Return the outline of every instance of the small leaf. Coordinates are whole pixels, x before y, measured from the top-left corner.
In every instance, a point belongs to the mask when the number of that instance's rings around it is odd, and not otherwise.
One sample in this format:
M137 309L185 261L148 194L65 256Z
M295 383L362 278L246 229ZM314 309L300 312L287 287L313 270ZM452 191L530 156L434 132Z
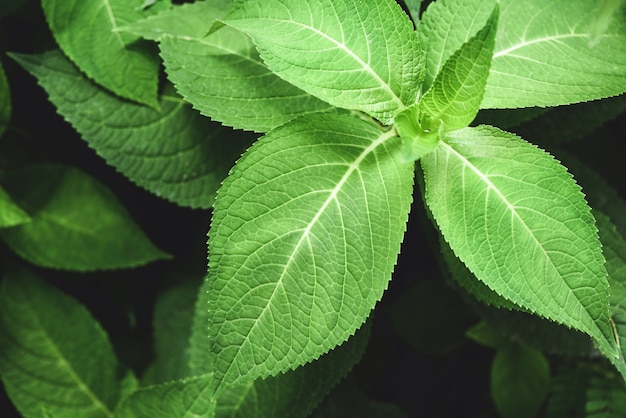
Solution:
M272 71L289 82L331 104L338 107L362 111L378 119L384 124L389 124L395 114L414 103L416 99L423 72L422 51L411 22L396 2L391 0L375 0L359 3L346 0L310 1L303 7L302 2L295 0L266 0L261 2L236 1L234 9L225 19L226 23L250 35L259 49L262 58Z
M485 25L477 34L462 45L446 62L437 75L432 85L420 101L421 119L420 123L426 129L432 129L431 126L438 126L441 120L445 131L455 130L468 126L478 112L485 89L493 52L499 11L497 4Z
M209 238L209 270L212 349L216 356L215 370L218 387L276 374L309 362L347 339L365 320L387 286L400 248L412 194L413 164L402 161L399 140L392 131L382 131L377 125L349 115L318 114L297 119L268 134L254 145L237 164L218 193Z
M246 35L230 27L223 27L208 36L203 35L192 37L164 36L160 38L160 50L169 79L175 84L179 93L201 113L228 126L259 132L267 132L300 115L333 109L333 107L278 77L262 62L250 38Z
M422 159L426 188L426 201L442 233L455 253L479 279L505 298L539 315L588 333L607 356L616 355L616 348L608 313L608 286L602 253L593 218L580 190L566 169L546 153L515 136L488 126L478 126L449 133L436 150Z
M73 167L49 164L43 164L7 171L1 179L1 183L19 205L28 213L32 220L27 224L0 230L0 235L10 248L31 263L44 267L82 271L131 267L145 264L155 260L170 257L152 244L109 189L88 175Z
M212 397L213 389L213 375L205 374L140 389L124 400L116 411L115 416L121 418L166 418L177 417L186 418L205 417L210 418L214 416L215 410L215 402Z
M42 4L48 23L57 42L66 55L91 78L104 87L123 97L157 108L157 92L159 61L155 51L146 43L138 42L139 38L133 35L120 33L115 29L145 17L138 1L118 0L99 0L93 1L71 0L42 0ZM169 2L160 2L147 10L151 12L169 6Z
M503 418L531 418L535 417L547 395L550 381L550 373L548 361L542 353L530 347L517 343L511 343L499 349L492 364L491 373L491 393L497 408Z
M211 207L217 189L236 159L250 142L236 138L225 138L226 130L198 115L174 92L171 86L166 87L160 97L160 111L123 100L109 93L87 79L58 51L52 51L39 55L12 55L21 65L37 78L49 95L50 101L57 107L57 111L79 132L84 140L104 159L132 181L158 196L184 206L206 208Z
M123 375L105 332L82 305L41 280L27 270L10 271L3 281L0 293L0 374L8 394L17 408L25 417L42 416L41 411L46 410L49 416L113 417L112 411L120 398L120 381Z
M1 186L0 189L0 228L12 227L30 222L30 218L27 213L22 210L11 198Z

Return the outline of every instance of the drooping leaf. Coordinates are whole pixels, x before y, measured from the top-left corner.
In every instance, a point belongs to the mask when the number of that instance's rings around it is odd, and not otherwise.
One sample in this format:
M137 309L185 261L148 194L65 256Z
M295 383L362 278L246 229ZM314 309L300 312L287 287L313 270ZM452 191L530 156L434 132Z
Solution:
M426 129L432 129L443 123L444 130L448 131L463 128L469 125L478 112L483 96L493 53L499 10L497 4L491 15L482 29L450 56L437 75L432 85L420 101L421 117L421 125Z
M112 347L104 331L84 307L74 300L25 270L10 271L2 282L0 293L0 376L13 403L25 417L41 417L43 410L54 417L113 417L113 409L120 398L120 382L123 376L121 367L116 360Z
M169 418L173 417L188 418L202 417L211 418L215 415L215 402L212 397L213 387L213 377L210 373L169 382L163 384L140 389L124 400L115 412L115 416L121 418Z
M44 267L82 271L131 267L145 264L155 260L170 257L153 245L133 220L111 191L99 182L76 168L53 164L40 164L7 171L0 179L2 185L17 203L32 218L30 223L0 230L0 236L12 250L31 263Z
M11 55L27 70L36 77L61 115L80 133L82 137L100 156L135 183L158 196L184 206L208 208L212 205L216 191L231 166L250 141L236 137L226 137L226 130L217 124L211 123L191 109L173 90L170 86L166 87L160 97L160 111L123 100L109 93L87 79L58 51L51 51L40 55Z
M118 95L157 108L157 92L159 61L156 52L148 43L141 42L137 36L119 32L115 29L126 25L160 9L169 7L169 2L164 1L156 3L153 7L142 10L140 0L133 1L123 0L99 0L93 1L71 0L42 0L42 6L52 33L64 53L83 71L98 83Z
M369 322L356 332L356 334L343 344L311 363L292 371L265 379L260 379L238 386L228 388L221 392L217 403L216 418L256 418L275 417L308 418L313 410L328 393L352 368L361 358L366 348L370 330Z
M479 279L502 296L538 315L580 330L592 336L602 351L608 356L616 355L616 347L609 321L606 271L594 220L579 188L565 168L548 154L515 136L487 125L450 132L436 150L422 159L426 188L426 201L443 235L455 253Z
M400 247L412 195L413 164L402 159L399 140L392 131L381 130L377 125L349 115L318 114L300 118L270 133L254 145L237 164L218 193L209 238L209 270L212 349L216 356L215 371L219 387L279 373L309 362L347 339L364 321L387 285Z
M11 227L30 222L30 218L27 213L22 210L11 198L1 186L0 189L0 228Z
M528 346L518 343L511 343L498 350L492 364L491 373L491 392L495 405L503 418L532 418L537 415L547 395L550 381L550 373L548 361L542 353Z
M289 82L329 103L338 107L362 111L378 119L384 124L389 124L395 114L414 103L418 93L423 71L422 51L411 22L397 3L391 0L376 0L360 3L344 0L318 0L309 2L268 0L262 2L236 1L233 10L225 19L226 23L250 35L259 49L262 58L272 71Z
M626 19L613 18L601 34L594 34L593 14L597 3L586 0L560 0L540 4L532 0L501 0L499 27L506 29L498 31L489 78L481 108L501 108L543 106L553 106L598 99L623 93L626 89ZM428 7L418 28L419 35L426 52L426 75L424 87L428 87L443 64L453 52L478 30L487 17L494 2L481 0L439 0Z

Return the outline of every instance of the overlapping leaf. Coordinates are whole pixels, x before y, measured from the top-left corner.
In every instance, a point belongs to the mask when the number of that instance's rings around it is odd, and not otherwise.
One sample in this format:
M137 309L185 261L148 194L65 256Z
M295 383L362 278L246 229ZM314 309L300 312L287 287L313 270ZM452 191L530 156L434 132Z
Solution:
M28 272L20 270L10 272L3 280L0 292L0 375L11 399L23 416L42 416L42 410L53 416L113 417L113 409L120 398L121 367L117 362L111 345L104 331L83 306Z
M296 0L279 1L270 0L261 2L236 1L233 11L225 18L226 23L250 35L259 49L262 58L272 71L289 82L331 104L339 107L363 111L378 119L385 124L389 124L396 113L413 104L416 100L423 71L422 51L410 20L394 0L374 0L364 3L342 0L317 0L304 3Z
M208 208L212 205L217 188L249 141L231 134L230 138L226 137L226 130L198 115L168 86L160 96L160 111L120 99L104 90L87 79L58 51L51 51L41 55L12 55L18 62L36 77L61 115L73 125L87 143L120 172L139 185L158 196L184 206Z
M561 0L538 4L531 0L500 0L500 27L507 29L498 31L490 75L481 108L494 108L545 106L553 106L602 98L623 93L626 89L626 22L618 13L599 33L595 32L594 18L598 2ZM425 87L429 86L447 59L471 36L478 31L489 14L494 2L483 0L439 0L429 6L418 28L421 40L426 52L426 70Z
M45 267L85 271L138 266L160 259L170 257L151 243L110 190L93 178L73 167L50 164L42 164L7 171L0 180L2 185L15 201L31 218L31 222L10 228L0 229L0 236L12 250L33 264Z
M564 167L547 154L515 136L487 126L480 126L451 132L437 149L422 159L426 188L426 201L442 233L456 254L478 278L502 296L539 315L589 333L608 357L617 354L609 319L606 272L594 220L579 188Z
M149 44L138 42L139 38L133 35L118 32L116 29L143 18L149 14L169 6L169 2L161 1L148 8L141 8L141 1L109 0L84 1L79 0L42 0L42 5L51 31L60 47L82 71L99 84L121 96L154 107L158 107L157 92L159 61L156 52Z
M11 198L1 186L0 188L0 228L10 227L26 223L30 221L30 218L27 213L22 210Z
M347 339L364 321L387 285L400 247L411 198L413 173L412 163L402 160L399 139L390 131L382 131L375 125L349 115L320 114L300 118L270 133L254 145L238 163L218 194L209 240L209 270L212 350L216 355L215 370L218 386L239 383L256 377L274 375L310 361Z

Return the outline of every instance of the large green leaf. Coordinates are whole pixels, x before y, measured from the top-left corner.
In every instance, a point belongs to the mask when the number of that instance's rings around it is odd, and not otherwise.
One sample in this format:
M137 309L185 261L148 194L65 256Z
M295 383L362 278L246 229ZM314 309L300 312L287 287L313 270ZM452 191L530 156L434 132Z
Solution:
M399 251L412 194L413 164L403 160L399 140L392 131L383 131L377 125L349 115L318 114L300 118L268 134L253 146L237 164L218 193L209 238L209 270L212 350L216 355L215 371L219 386L234 384L262 376L274 375L310 361L347 339L365 320L386 287Z
M211 418L215 415L215 402L212 397L213 389L213 377L210 373L165 383L140 389L124 400L120 406L115 412L115 417L122 418L194 418L198 417Z
M358 3L346 0L317 0L304 3L297 0L267 0L262 2L246 1L236 1L233 11L226 18L225 22L251 36L258 48L264 61L276 74L302 89L338 107L364 111L388 125L395 114L416 101L423 70L422 50L410 20L394 0L374 0Z
M2 136L9 123L11 114L11 101L9 85L5 75L1 62L0 63L0 138Z
M600 33L594 33L594 20L595 6L599 3L586 0L561 0L539 3L533 0L501 0L499 27L490 74L481 108L497 108L543 106L553 106L602 98L623 93L626 89L626 21L617 15ZM440 0L429 5L418 28L419 35L426 52L426 68L425 87L429 86L447 59L470 37L479 30L495 3L491 0Z
M478 126L449 133L436 150L422 159L426 188L426 201L443 235L455 253L479 279L505 298L539 315L585 332L593 337L606 356L616 356L616 348L608 313L608 286L601 248L593 218L579 188L565 168L548 154L513 135L488 126Z
M111 165L134 182L158 196L184 206L208 208L212 205L215 193L221 182L236 159L249 143L236 137L226 138L226 130L217 124L211 123L192 110L168 85L160 96L160 111L121 99L109 93L87 79L58 51L51 51L41 55L12 55L18 62L36 77L61 115L72 124L86 142Z
M117 362L111 345L104 331L84 307L77 302L25 270L10 271L2 282L0 293L0 376L13 403L25 417L43 417L43 410L53 417L113 417L112 411L120 397L121 366Z
M53 164L41 164L8 171L0 178L0 182L15 201L33 219L30 223L0 230L0 236L12 250L30 262L39 266L80 271L131 267L145 264L155 260L169 257L151 243L110 190L93 178L73 167Z
M121 96L157 108L157 92L159 61L157 55L149 44L140 42L137 36L115 31L120 27L145 17L147 13L152 13L169 6L169 2L158 2L153 7L141 8L142 0L97 0L93 1L73 0L42 0L42 4L48 23L57 42L66 55L91 78L103 86Z

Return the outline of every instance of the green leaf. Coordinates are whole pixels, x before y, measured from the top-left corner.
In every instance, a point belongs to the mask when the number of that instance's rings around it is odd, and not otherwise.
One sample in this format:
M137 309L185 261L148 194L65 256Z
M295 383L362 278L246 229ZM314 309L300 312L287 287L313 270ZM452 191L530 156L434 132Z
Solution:
M587 0L557 0L541 5L531 0L500 0L500 13L499 27L505 29L498 31L489 78L481 108L501 108L561 105L597 99L620 94L626 90L626 19L613 19L601 34L594 35L594 20L588 17L594 13L594 3ZM428 7L418 28L419 36L426 53L426 74L424 88L429 87L444 62L473 34L478 30L489 14L493 1L475 0L439 0Z
M2 66L0 61L0 138L8 126L10 121L11 113L11 101L9 85L7 80Z
M262 2L236 1L234 9L226 19L226 23L250 35L259 49L262 58L272 71L289 82L331 104L338 107L362 111L378 119L384 124L390 124L396 113L415 103L423 71L422 51L411 22L396 2L391 0L375 0L359 3L346 0L319 0L308 2L304 6L300 0L267 0Z
M423 0L403 0L404 3L414 24L418 24L420 20L420 12Z
M27 223L31 220L27 213L22 210L11 198L1 186L0 188L0 228L3 228L15 226Z
M175 84L179 93L201 113L228 126L259 132L267 132L300 115L333 109L333 107L278 77L261 60L250 38L246 35L230 27L223 27L206 37L202 35L193 37L164 36L160 38L160 50L169 79Z
M421 117L421 124L426 129L431 129L438 126L441 120L445 131L450 131L468 126L478 112L484 93L492 57L495 39L499 9L497 4L485 25L477 34L466 42L448 59L439 72L430 88L420 101Z
M309 362L347 339L365 320L387 285L400 248L412 196L413 164L402 160L400 142L392 131L383 131L377 125L349 115L318 114L300 118L268 134L255 144L237 164L218 193L209 238L209 270L212 350L216 355L215 371L219 387L279 373Z
M120 99L104 90L87 79L58 51L51 51L41 55L11 55L27 70L36 77L61 115L80 133L83 138L100 156L135 183L158 196L183 206L207 208L211 207L217 189L236 159L250 142L236 138L225 138L226 130L218 125L209 122L194 111L168 85L160 96L160 111Z
M225 389L219 397L216 412L216 418L255 418L276 417L305 418L309 416L315 407L328 393L334 385L343 378L361 358L365 350L370 332L370 324L366 323L356 334L343 344L311 363L287 373L265 379L258 379L249 383Z
M536 314L580 330L593 337L601 350L608 356L616 355L615 343L608 315L608 286L602 253L593 218L580 190L566 169L548 154L513 135L488 126L478 126L449 133L436 150L422 159L426 188L426 201L442 233L455 253L478 278L499 294Z
M82 271L133 267L169 257L151 243L110 190L93 178L73 167L53 164L40 164L7 171L0 180L5 189L32 219L31 223L0 230L0 236L12 250L31 263L44 267Z
M26 417L41 417L43 409L53 417L113 417L112 409L120 399L120 381L123 375L106 334L85 308L77 302L25 270L10 271L4 278L0 292L0 374L8 394L16 407Z
M42 0L42 5L50 28L57 42L66 55L91 78L101 85L120 96L148 105L154 108L158 108L157 93L159 61L155 52L149 44L140 42L138 37L116 31L120 27L145 17L146 12L150 13L169 6L169 2L160 2L145 11L141 9L141 1L115 0L100 0L87 2L80 0Z
M542 353L530 347L517 343L511 343L497 351L491 370L491 393L497 408L503 418L531 418L537 415L548 392L550 380L550 373L548 361Z
M202 417L210 418L214 416L215 410L215 402L212 397L213 389L213 375L205 374L175 381L156 386L147 387L140 389L124 400L116 411L115 416L119 418L169 418L173 417L188 418Z

